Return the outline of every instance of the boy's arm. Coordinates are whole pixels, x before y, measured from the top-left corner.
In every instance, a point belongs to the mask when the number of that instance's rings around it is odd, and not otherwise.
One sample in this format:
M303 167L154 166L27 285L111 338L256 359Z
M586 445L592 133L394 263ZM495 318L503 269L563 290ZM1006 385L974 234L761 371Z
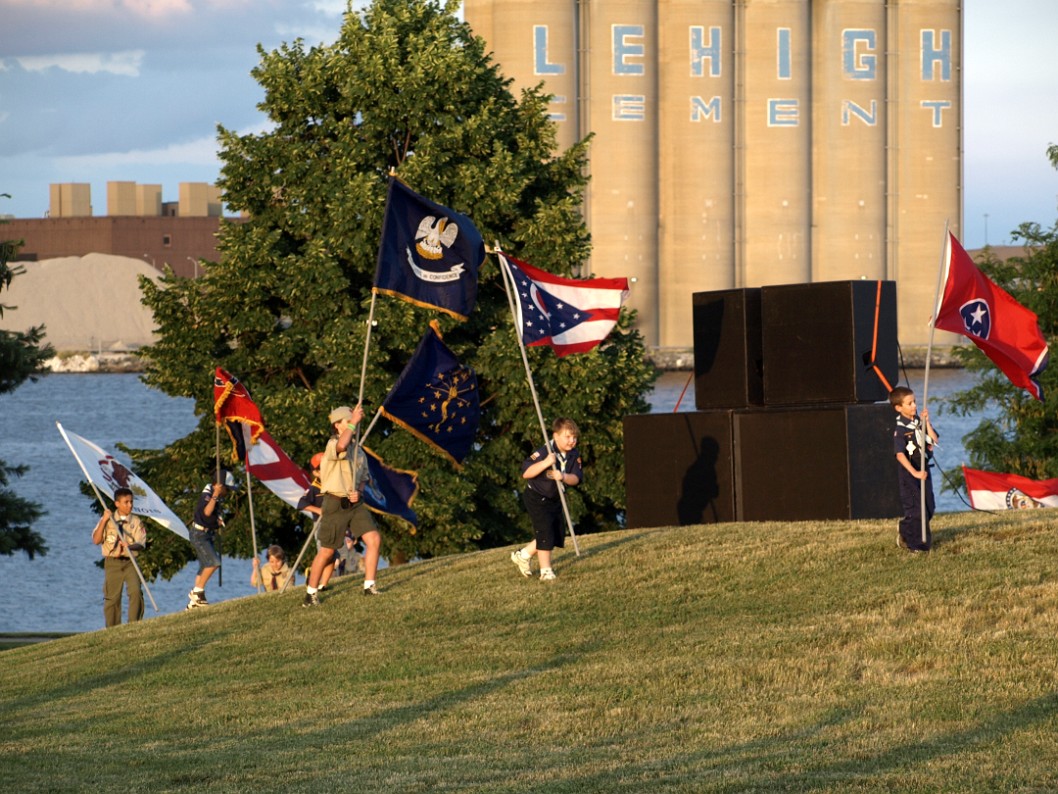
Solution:
M913 476L917 479L925 479L926 476L926 472L915 468L904 453L896 453L896 458L898 463Z
M934 429L930 421L928 410L924 409L921 413L921 417L925 431L931 442L935 444L939 439L939 434Z
M102 516L93 530L92 535L92 542L96 545L100 545L104 542L105 536L105 527L111 516L111 510L105 510Z
M548 455L533 463L524 469L522 475L524 479L532 479L538 476L550 467L554 463L555 457L553 453L549 453Z

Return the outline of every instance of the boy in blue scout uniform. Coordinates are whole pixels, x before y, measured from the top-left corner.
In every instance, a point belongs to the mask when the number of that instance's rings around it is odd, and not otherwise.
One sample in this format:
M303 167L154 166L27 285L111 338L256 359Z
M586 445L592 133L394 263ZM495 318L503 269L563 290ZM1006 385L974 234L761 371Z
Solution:
M518 551L512 552L511 559L525 578L531 576L531 556L538 555L541 581L553 581L556 577L552 567L552 549L564 547L565 530L559 491L560 483L566 487L577 486L583 477L577 442L580 430L572 419L560 417L552 424L552 441L536 450L522 464L522 476L527 482L522 497L533 526L534 540Z

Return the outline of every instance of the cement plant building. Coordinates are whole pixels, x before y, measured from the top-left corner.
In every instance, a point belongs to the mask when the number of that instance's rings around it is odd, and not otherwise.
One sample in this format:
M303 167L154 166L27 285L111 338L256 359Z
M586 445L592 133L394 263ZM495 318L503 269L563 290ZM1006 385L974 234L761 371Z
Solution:
M947 221L956 237L961 236L962 62L961 3L950 0L464 0L465 18L518 88L544 83L563 147L593 132L585 212L595 247L589 269L597 275L634 277L631 302L649 346L683 348L692 346L692 293L779 284L865 279L896 281L900 341L905 345L925 345Z

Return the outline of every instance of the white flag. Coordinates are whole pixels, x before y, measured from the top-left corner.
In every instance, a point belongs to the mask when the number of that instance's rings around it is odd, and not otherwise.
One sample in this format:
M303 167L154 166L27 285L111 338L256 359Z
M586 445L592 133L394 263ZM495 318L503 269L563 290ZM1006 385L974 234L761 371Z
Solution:
M116 489L124 487L130 489L134 495L133 513L150 518L184 539L188 540L188 531L185 525L176 515L151 489L145 482L114 457L95 444L63 428L60 423L56 422L57 427L87 478L112 498Z

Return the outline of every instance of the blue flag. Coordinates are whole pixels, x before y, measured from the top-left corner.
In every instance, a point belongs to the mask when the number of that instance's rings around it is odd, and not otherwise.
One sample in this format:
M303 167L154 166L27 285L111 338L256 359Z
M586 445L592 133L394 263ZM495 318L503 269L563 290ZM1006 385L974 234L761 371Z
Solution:
M364 501L366 506L373 511L399 517L417 527L418 518L411 506L418 492L417 472L396 469L389 466L369 448L362 447L367 457L369 477L364 490Z
M440 310L465 321L476 302L478 271L486 256L482 237L470 219L419 195L391 176L385 211L373 290L377 293L389 294L418 305Z
M383 402L380 410L386 416L447 456L458 467L471 450L480 420L480 402L476 375L472 369L461 364L443 342L434 320L424 335L411 359Z

